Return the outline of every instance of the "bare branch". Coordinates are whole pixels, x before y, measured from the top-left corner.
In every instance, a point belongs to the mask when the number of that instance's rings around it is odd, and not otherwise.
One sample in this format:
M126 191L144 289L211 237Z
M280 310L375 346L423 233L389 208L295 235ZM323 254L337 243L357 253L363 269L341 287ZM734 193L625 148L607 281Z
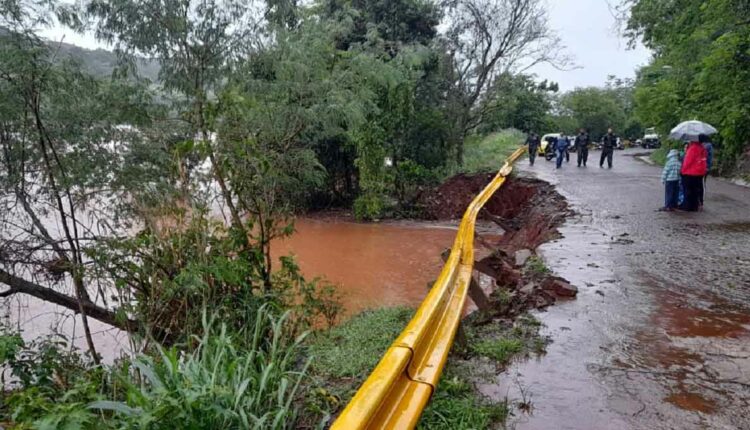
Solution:
M23 293L54 304L61 306L74 312L79 313L82 306L88 316L125 331L134 332L138 327L138 323L133 320L120 318L116 312L97 305L90 301L83 300L79 301L76 297L69 296L50 288L45 287L14 275L0 268L0 283L7 285L11 289L0 293L0 297L6 297L16 294Z

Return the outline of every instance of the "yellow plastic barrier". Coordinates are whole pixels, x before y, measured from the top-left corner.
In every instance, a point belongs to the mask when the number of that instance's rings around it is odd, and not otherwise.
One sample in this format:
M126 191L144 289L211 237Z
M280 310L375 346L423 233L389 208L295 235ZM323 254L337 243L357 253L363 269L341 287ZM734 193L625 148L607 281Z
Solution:
M408 325L385 354L379 363L332 426L331 430L384 429L411 429L415 427L439 380L460 322L472 274L474 259L474 230L478 213L493 194L500 188L511 171L513 163L526 152L522 146L512 154L490 184L474 199L465 212L450 254L438 279Z

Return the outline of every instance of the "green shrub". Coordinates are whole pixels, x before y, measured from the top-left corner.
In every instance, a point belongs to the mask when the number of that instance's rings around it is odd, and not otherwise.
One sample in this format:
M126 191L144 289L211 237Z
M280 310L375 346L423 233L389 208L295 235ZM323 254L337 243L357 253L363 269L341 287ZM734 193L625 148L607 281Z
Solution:
M464 165L462 169L465 173L492 172L499 170L504 163L505 159L517 149L524 141L524 135L520 132L516 130L506 130L499 132L490 134L486 136L471 136L466 139L464 146L465 150L464 155Z
M202 334L180 348L165 349L157 345L152 355L140 355L132 361L125 361L120 367L92 368L72 379L62 369L54 374L54 383L16 386L9 399L7 410L0 410L0 421L11 422L21 428L64 429L149 429L153 430L230 428L235 429L286 429L296 422L298 410L296 403L309 362L300 362L301 345L305 337L290 338L287 328L289 313L276 318L268 306L262 306L256 312L255 321L239 332L232 332L226 323L217 319L209 320L204 313Z
M373 220L381 218L383 216L386 206L385 197L381 195L373 193L369 193L358 196L354 203L353 208L355 217L359 220Z
M167 349L159 348L157 357L141 356L132 363L133 369L142 379L124 378L121 382L126 390L126 400L117 402L101 401L91 403L88 409L112 412L118 428L139 429L198 429L221 428L254 429L285 429L295 420L297 411L294 402L307 366L296 371L299 348L304 337L287 340L284 325L289 314L277 319L263 306L258 312L255 323L246 331L236 334L228 333L226 324L218 324L204 318L204 334L193 351L184 354L175 348Z
M341 295L335 286L320 278L315 278L310 281L306 280L302 275L294 257L286 256L280 258L281 268L273 276L273 282L276 288L275 292L281 299L284 308L291 311L289 332L294 335L306 330L310 330L317 327L325 327L330 328L334 326L343 307L340 301Z
M532 256L527 262L524 268L524 271L531 274L542 275L550 273L551 271L540 257L536 256Z
M434 170L429 169L411 160L405 160L397 163L395 171L394 186L395 196L401 210L412 208L419 199L426 188L438 183L440 175Z

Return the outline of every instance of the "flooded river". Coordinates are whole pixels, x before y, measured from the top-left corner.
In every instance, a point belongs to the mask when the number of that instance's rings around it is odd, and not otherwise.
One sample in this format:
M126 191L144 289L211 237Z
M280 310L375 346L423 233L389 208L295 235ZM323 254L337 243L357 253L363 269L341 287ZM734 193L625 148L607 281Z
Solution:
M321 277L335 285L340 293L346 316L364 309L400 305L416 307L426 295L431 284L438 276L443 264L440 253L452 245L456 232L455 226L416 222L364 224L335 218L317 219L301 218L296 223L297 233L272 245L274 257L294 255L306 279ZM6 305L0 312L0 316L23 331L24 337L29 340L55 332L66 334L79 348L86 349L80 318L68 310L27 296L21 295L5 301ZM107 362L130 350L128 338L123 332L91 319L90 323L99 352Z
M336 285L341 295L346 314L351 314L364 309L390 306L405 305L415 307L422 301L432 283L438 276L442 267L441 252L452 245L457 231L453 227L419 223L383 224L367 224L331 219L301 219L296 222L297 233L273 246L274 256L294 255L305 277L311 279L319 276Z

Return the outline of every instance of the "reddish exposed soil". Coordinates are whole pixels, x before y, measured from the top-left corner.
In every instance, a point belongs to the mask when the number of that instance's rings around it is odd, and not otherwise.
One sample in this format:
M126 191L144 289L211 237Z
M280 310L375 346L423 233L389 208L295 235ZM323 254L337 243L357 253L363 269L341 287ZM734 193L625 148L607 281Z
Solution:
M502 227L506 232L502 241L501 249L509 254L520 249L534 249L543 243L555 238L558 234L556 229L570 213L564 198L557 193L552 185L539 180L528 178L511 177L489 200L479 215L481 219L494 221ZM427 194L423 201L425 208L425 215L431 219L442 220L459 219L475 196L492 180L493 175L489 174L467 175L461 174L450 179L438 188Z
M427 194L422 201L425 206L425 216L430 219L443 220L460 219L471 202L490 182L493 178L494 174L479 174L473 175L459 174L449 179L440 186ZM514 218L520 213L533 197L539 193L539 186L546 183L537 180L511 177L506 182L485 205L486 212L479 217L487 218L487 212L492 215L508 219Z
M558 298L575 296L576 290L563 279L554 277L549 273L542 273L516 266L515 253L520 250L534 251L540 245L559 236L557 228L570 213L566 201L549 183L529 178L512 177L489 199L479 218L497 223L505 231L502 237L494 243L495 252L475 263L475 270L492 278L495 291L491 296L492 308L488 315L511 317L519 314L530 308L540 308L552 305ZM461 175L451 178L439 187L426 195L423 201L426 215L431 219L448 220L460 218L471 201L493 178L493 174Z

